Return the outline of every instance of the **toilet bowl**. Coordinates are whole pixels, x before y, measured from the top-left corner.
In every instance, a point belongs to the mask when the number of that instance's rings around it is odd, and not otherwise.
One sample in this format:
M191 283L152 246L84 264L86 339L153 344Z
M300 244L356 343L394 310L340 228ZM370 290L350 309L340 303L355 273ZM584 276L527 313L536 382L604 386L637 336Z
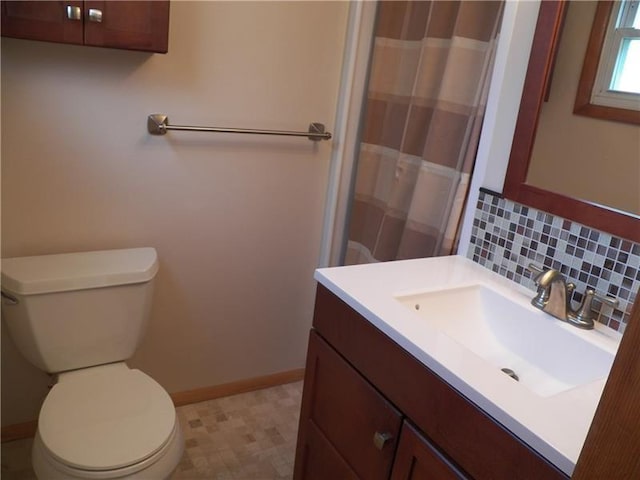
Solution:
M182 456L182 435L171 399L161 386L141 371L129 368L122 362L62 374L46 398L40 411L37 436L34 442L33 464L37 477L45 479L90 479L128 478L160 479L168 477Z
M148 315L154 278L158 268L156 251L151 248L2 259L2 310L10 335L24 356L39 368L57 376L57 381L45 399L39 414L38 427L32 450L32 462L35 473L41 480L116 479L167 479L182 458L184 442L172 400L164 389L147 374L127 366L125 362L133 353L141 338Z

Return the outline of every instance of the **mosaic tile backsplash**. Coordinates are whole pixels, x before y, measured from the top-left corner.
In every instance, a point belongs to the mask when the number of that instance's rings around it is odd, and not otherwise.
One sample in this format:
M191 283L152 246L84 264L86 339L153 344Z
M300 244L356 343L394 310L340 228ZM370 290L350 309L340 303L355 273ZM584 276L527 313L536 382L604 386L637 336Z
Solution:
M588 288L618 299L620 304L615 309L594 300L594 311L599 312L598 321L622 333L626 327L640 284L640 244L528 207L512 202L481 188L474 219L468 257L487 268L535 291L532 275L526 267L531 263L561 271L576 287L573 297L574 307L582 300L583 292Z

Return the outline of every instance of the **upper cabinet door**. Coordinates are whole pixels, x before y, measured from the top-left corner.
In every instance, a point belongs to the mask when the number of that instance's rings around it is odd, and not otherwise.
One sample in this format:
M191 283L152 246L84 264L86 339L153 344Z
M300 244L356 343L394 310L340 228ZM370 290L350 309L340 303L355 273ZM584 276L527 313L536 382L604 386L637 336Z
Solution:
M3 1L1 5L1 32L2 36L45 41L79 44L83 44L83 2L75 0L66 2L56 1Z
M2 1L1 35L9 37L46 41L164 53L168 51L169 0L133 1L86 1L72 0L67 2L51 1Z
M95 46L137 50L166 53L168 48L169 0L155 0L153 1L84 1L84 10L85 25L84 32L84 44Z

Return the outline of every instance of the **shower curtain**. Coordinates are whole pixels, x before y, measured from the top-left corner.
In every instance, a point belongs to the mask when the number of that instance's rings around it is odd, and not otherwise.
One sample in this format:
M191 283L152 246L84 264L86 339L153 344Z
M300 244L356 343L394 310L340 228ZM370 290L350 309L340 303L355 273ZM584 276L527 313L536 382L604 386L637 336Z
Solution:
M375 34L357 163L357 170L348 229L348 238L345 264L364 263L452 254L455 247L457 233L477 149L503 6L503 1L392 1L380 3Z

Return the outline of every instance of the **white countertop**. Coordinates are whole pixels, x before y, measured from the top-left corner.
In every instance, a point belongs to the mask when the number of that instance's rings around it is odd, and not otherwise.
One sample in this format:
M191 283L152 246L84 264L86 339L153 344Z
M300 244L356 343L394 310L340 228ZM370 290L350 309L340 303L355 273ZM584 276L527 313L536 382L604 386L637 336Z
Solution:
M319 269L314 273L317 280L449 384L568 475L572 474L602 393L606 379L602 379L550 396L542 397L511 379L495 368L488 368L486 363L471 352L434 329L416 328L416 315L395 299L394 295L474 285L484 285L539 314L541 321L549 321L551 317L529 305L533 292L461 256L431 258ZM553 318L561 327L615 355L621 335L598 324L595 330L583 331ZM545 345L540 345L540 354L544 355Z

